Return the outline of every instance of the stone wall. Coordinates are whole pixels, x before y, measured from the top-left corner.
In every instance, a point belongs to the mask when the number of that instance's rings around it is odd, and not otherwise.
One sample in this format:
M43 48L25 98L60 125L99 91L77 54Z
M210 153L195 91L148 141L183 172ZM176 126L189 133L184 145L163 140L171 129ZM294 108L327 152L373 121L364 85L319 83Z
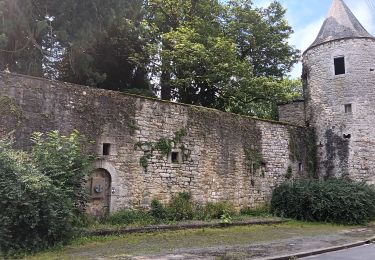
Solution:
M315 128L317 137L319 170L320 176L338 176L347 175L356 180L365 180L375 184L375 133L374 129L375 115L375 41L371 39L344 39L323 44L308 50L304 55L303 61L304 71L304 86L307 120L310 126ZM334 61L335 57L345 57L346 74L341 75L335 75L334 68ZM351 105L351 113L349 107L345 112L345 105Z
M98 157L93 167L103 169L110 173L112 191L110 204L111 212L123 208L148 208L153 198L166 202L174 195L183 191L191 192L194 199L202 203L226 200L232 202L237 209L244 207L253 207L268 202L273 188L284 180L288 167L292 166L294 179L306 173L306 152L304 143L306 132L304 128L275 122L258 120L205 108L178 104L102 90L13 74L0 74L0 98L2 102L0 118L0 135L15 130L16 146L27 149L30 145L30 134L35 131L45 132L56 129L65 135L76 129L97 143L88 145L88 149ZM105 148L108 155L103 155L103 144L111 146ZM165 149L170 142L173 150Z
M279 121L293 124L303 126L305 125L305 108L304 101L302 100L297 100L292 102L278 105L278 109Z

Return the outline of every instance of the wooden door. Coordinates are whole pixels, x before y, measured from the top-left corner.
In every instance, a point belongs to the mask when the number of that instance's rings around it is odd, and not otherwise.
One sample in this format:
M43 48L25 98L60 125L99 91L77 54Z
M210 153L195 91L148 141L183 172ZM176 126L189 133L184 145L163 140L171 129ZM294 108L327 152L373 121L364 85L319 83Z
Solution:
M95 169L91 175L88 183L90 191L90 200L87 208L87 212L92 216L97 219L102 218L108 214L109 214L111 194L111 179L110 175L106 170L102 169Z

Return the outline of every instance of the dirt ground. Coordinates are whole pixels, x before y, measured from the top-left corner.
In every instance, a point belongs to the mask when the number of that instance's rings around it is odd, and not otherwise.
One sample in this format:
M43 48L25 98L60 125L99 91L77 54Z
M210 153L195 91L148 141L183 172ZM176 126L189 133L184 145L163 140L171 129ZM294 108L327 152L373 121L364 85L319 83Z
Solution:
M289 254L359 241L375 235L375 227L348 227L323 224L316 224L297 222L289 222L284 224L261 226L250 226L223 228L213 228L189 230L124 235L119 237L114 236L97 238L82 238L75 241L72 245L56 250L36 255L26 259L134 259L138 260L149 259L233 259L250 259Z

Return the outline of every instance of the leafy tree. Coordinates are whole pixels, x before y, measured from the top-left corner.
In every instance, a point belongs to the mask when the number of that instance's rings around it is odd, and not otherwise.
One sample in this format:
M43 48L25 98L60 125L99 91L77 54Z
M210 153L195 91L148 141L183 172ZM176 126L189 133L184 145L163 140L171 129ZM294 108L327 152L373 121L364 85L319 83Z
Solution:
M0 69L9 68L11 71L59 79L75 83L145 95L152 95L150 80L155 84L157 92L164 99L205 106L233 112L270 118L275 118L276 103L296 95L292 88L285 85L291 81L284 79L298 59L300 52L288 43L292 30L285 19L285 9L276 1L272 2L268 8L256 8L250 0L232 0L224 3L217 0L110 0L106 1L96 0L23 0L0 0L0 17L3 21L0 27Z
M66 46L66 50L59 68L60 73L59 78L66 81L107 89L140 93L148 95L153 95L151 91L146 67L149 61L145 48L147 34L142 23L144 15L143 1L139 0L124 1L120 0L110 8L117 8L122 11L113 10L114 14L109 23L103 26L101 30L97 35L93 35L90 43L86 42L80 50L72 46Z
M239 114L254 116L269 119L277 119L277 103L283 103L300 98L302 95L302 85L300 80L292 80L288 79L280 80L276 80L265 77L256 77L242 84L232 85L223 95L223 105L222 110Z
M14 72L39 76L43 76L43 61L46 56L46 51L43 47L43 43L48 32L48 21L43 15L42 11L35 8L36 1L28 0L0 0L0 71L7 70Z
M282 7L280 3L276 1L272 2L267 8L254 8L253 4L251 0L230 0L226 6L227 12L225 15L225 24L227 33L236 41L241 59L247 60L253 67L253 72L256 77L262 77L283 78L286 74L290 72L294 64L298 61L300 52L292 46L290 46L288 40L293 32L285 17L286 10Z

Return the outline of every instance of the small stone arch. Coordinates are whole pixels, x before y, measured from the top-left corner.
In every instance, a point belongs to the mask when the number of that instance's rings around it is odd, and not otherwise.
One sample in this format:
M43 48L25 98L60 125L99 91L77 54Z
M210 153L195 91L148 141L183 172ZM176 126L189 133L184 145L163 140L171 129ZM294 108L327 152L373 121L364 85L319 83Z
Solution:
M109 173L110 179L110 192L109 201L110 199L109 206L109 213L113 213L117 208L116 202L118 197L119 197L120 191L119 182L119 178L117 172L115 168L111 163L104 161L96 161L93 165L93 172L98 169L102 169Z

